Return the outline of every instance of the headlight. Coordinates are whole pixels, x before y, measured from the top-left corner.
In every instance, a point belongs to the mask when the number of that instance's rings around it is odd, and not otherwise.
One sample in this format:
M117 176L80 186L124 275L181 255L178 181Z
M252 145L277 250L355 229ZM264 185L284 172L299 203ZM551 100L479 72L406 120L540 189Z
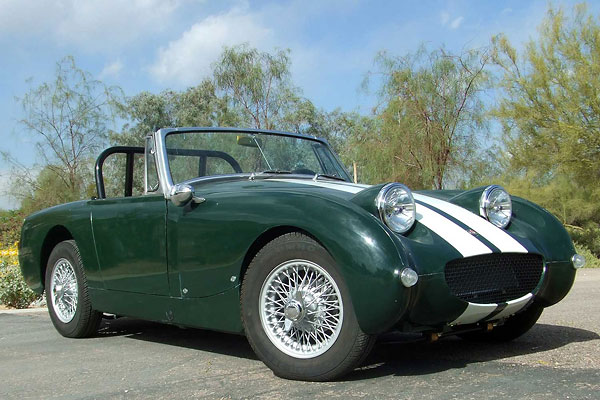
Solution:
M381 220L393 231L397 233L405 233L411 228L415 221L415 202L411 192L406 186L398 183L391 183L384 186L379 193L376 199L376 205L378 209Z
M512 214L512 204L510 196L501 186L495 185L487 187L482 194L480 201L480 215L485 218L493 224L501 228L505 228L510 222Z

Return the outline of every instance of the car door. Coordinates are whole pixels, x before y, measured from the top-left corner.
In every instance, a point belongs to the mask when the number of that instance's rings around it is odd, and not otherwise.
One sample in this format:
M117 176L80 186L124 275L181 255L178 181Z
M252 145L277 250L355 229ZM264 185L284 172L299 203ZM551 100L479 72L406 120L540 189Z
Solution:
M161 194L95 200L90 202L92 230L102 277L107 289L158 295L169 295L169 288L167 271L166 232L165 220L166 214L166 201Z

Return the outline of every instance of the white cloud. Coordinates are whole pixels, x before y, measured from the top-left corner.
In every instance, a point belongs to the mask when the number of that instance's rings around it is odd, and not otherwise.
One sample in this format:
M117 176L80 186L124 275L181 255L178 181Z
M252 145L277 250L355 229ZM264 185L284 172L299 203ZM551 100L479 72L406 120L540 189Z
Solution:
M222 52L224 46L230 46L246 42L255 48L270 49L269 45L273 43L272 30L262 25L259 15L244 12L247 8L235 8L226 13L218 15L210 16L193 25L177 39L171 42L165 47L159 49L156 61L150 68L151 74L159 81L165 83L174 83L182 85L192 85L197 83L210 72L210 66Z
M74 44L95 50L108 50L121 47L143 37L149 32L159 30L168 18L179 6L179 0L87 0L83 1L73 0L3 0L0 4L0 33L23 35L49 35L61 44Z
M451 29L455 29L459 28L465 18L462 16L460 16L453 18L452 17L450 13L446 11L442 11L440 15L440 22L443 27L448 27Z
M107 77L118 77L123 68L123 64L120 60L116 60L116 61L106 65L100 73L99 76L100 79Z
M460 17L455 18L450 24L450 28L453 29L457 29L462 23L464 19L461 15Z
M442 26L446 26L450 18L450 17L449 13L445 12L442 12L440 16L440 19Z

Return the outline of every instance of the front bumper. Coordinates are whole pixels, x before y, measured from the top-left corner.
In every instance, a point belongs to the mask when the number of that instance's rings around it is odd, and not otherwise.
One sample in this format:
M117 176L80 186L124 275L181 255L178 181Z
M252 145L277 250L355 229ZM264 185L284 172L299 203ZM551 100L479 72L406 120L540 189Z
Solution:
M514 299L496 303L480 303L465 301L453 295L447 283L444 272L419 275L419 283L414 287L409 310L396 327L402 330L419 331L433 329L443 330L450 326L466 325L484 322L501 320L527 308L530 304L535 303L547 307L556 303L566 296L573 283L576 271L569 260L565 262L545 262L545 269L540 282L532 292Z

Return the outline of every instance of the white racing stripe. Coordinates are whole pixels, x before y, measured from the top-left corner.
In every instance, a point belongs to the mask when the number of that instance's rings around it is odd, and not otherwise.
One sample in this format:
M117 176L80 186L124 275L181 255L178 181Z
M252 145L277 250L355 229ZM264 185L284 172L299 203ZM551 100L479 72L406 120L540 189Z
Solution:
M415 193L412 193L415 199L435 207L460 221L475 231L495 246L502 252L525 253L529 252L520 243L504 231L477 215L459 206L441 200Z
M364 185L345 183L332 183L310 180L306 179L269 179L270 181L274 181L291 183L302 184L312 186L320 187L342 191L355 194L369 187L368 185Z
M468 257L483 254L492 253L492 250L485 245L458 225L434 211L420 204L416 204L416 220L421 223L441 237L463 255L463 257Z
M450 326L465 324L470 324L475 323L485 318L493 312L495 311L499 304L489 303L491 304L485 304L471 303L469 302L467 307L465 311L455 320L449 323Z
M533 295L530 293L520 298L513 300L507 302L507 306L499 313L488 320L504 318L516 313L524 307L529 301Z
M472 235L458 225L436 212L417 203L416 208L416 220L421 223L441 237L465 257L484 254L492 253L492 250ZM332 183L309 180L283 179L269 179L275 181L301 184L320 187L353 193L357 193L370 186L353 184L338 182Z

